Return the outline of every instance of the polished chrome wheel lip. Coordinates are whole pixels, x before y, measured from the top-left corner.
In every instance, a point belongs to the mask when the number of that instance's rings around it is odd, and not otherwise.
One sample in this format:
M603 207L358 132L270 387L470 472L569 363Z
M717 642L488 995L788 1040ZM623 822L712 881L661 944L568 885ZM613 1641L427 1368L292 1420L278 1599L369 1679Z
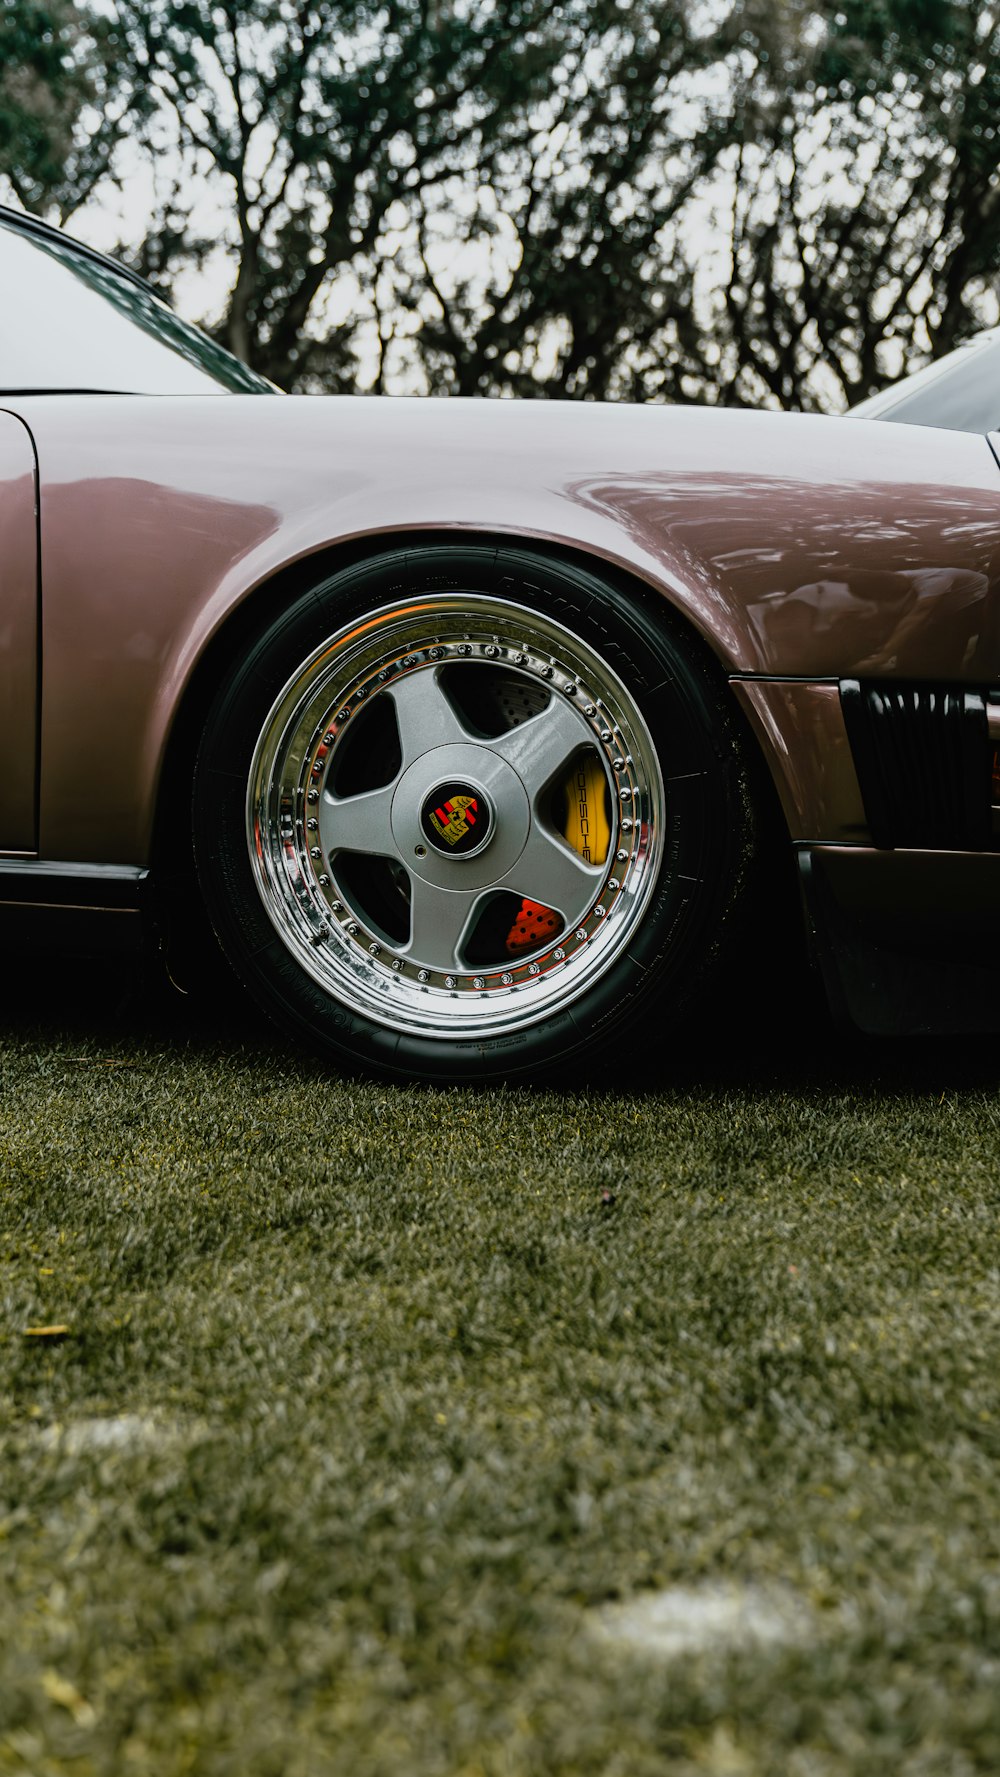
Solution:
M614 671L588 643L548 615L488 594L470 593L416 596L368 614L332 635L294 672L268 713L255 748L247 794L247 841L253 877L267 913L282 941L313 981L344 1007L407 1036L439 1040L512 1041L571 1004L614 964L634 937L651 898L665 849L666 814L663 776L647 726L633 697ZM571 707L583 746L596 750L611 786L612 836L608 858L593 873L593 894L571 928L530 955L488 968L431 966L366 923L337 880L337 861L319 843L321 818L328 809L331 768L338 744L359 709L409 676L476 661L502 666L566 702L559 718L568 734L576 732L564 713ZM463 884L491 858L488 846L466 857L440 860ZM539 827L539 811L532 803L531 822Z

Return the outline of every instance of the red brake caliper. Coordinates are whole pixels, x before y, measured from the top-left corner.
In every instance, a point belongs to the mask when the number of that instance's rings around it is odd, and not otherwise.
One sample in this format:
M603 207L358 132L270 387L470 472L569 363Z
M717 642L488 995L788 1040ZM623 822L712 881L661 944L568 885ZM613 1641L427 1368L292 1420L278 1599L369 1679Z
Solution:
M511 956L540 947L548 938L557 935L562 923L557 913L530 899L524 899L506 940L506 950Z

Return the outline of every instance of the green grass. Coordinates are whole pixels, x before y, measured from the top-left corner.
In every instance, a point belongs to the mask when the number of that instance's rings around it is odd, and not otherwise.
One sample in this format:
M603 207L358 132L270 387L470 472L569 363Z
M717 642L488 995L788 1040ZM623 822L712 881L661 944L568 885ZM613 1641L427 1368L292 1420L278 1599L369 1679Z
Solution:
M21 981L0 1021L0 1399L0 1772L173 1777L603 1777L994 1773L1000 1768L1000 1109L997 1046L884 1046L836 1041L816 1023L780 1049L743 1030L718 1054L707 1041L642 1081L583 1082L578 1092L431 1090L345 1083L246 1026L159 1007L90 1008L86 983ZM794 1603L800 1629L787 1641L708 1644L669 1658L617 1644L594 1629L609 1602L726 1582ZM67 1325L63 1337L25 1334L38 1325Z

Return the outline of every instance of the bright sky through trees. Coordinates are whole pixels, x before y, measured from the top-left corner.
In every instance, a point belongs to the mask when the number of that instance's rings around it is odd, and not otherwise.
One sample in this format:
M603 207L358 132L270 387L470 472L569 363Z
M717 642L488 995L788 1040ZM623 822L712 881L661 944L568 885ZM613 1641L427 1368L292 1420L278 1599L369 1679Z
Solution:
M996 10L958 0L853 0L839 9L784 0L509 0L228 0L215 6L200 0L0 0L0 175L23 204L68 220L81 237L118 249L247 360L286 386L840 406L997 316L1000 210L996 124L1000 108L1000 27Z

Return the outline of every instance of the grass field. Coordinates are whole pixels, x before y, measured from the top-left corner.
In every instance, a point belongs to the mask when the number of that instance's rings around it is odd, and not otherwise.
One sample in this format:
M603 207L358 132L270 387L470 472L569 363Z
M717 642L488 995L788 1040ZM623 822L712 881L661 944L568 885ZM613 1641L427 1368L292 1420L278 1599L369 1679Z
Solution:
M0 1019L0 1239L3 1261L0 1481L0 1772L176 1777L649 1777L655 1773L954 1776L1000 1770L1000 1047L851 1045L810 1024L778 1049L744 1030L720 1050L703 1039L668 1069L583 1082L576 1093L404 1089L337 1082L242 1018L233 1023L90 990L56 975L14 981Z

